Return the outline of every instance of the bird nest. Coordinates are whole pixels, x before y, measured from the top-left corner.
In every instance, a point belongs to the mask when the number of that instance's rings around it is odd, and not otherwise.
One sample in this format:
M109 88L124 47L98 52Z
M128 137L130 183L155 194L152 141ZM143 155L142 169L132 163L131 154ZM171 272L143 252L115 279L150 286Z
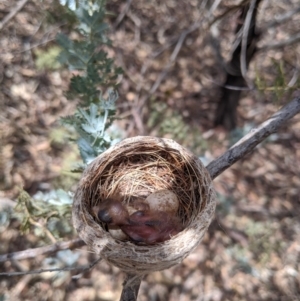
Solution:
M168 268L182 261L201 241L213 217L216 201L215 193L209 173L197 157L175 142L169 139L150 137L134 137L122 141L97 157L86 169L80 181L74 198L73 213L73 222L81 238L98 254L110 263L131 274L143 274ZM168 190L177 196L179 204L176 214L182 223L182 230L178 234L163 242L151 245L138 244L130 240L124 241L114 238L101 221L97 220L93 209L107 199L120 200L124 205L128 205L136 199L144 199L157 191Z

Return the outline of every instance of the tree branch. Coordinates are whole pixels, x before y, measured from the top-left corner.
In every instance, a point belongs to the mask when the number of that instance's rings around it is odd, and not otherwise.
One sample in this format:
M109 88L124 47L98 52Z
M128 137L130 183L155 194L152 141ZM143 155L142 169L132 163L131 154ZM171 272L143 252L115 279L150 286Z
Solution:
M137 299L139 288L143 277L135 275L127 274L126 278L123 284L123 288L122 293L120 299L120 301L133 301L137 300Z
M80 272L80 274L81 274L89 270L95 266L98 262L102 260L102 258L98 258L98 259L91 263L91 264L83 266L73 267L56 268L46 269L34 270L18 272L6 272L0 273L0 276L19 276L33 274L38 274L46 272L55 272L68 271L72 271L76 270ZM73 276L72 278L78 278L78 274L77 276Z
M278 130L283 124L300 112L300 95L294 98L294 99L256 129L252 129L251 132L244 137L221 156L210 163L207 167L212 179L214 179L225 170L250 152L261 142L267 137ZM75 247L79 247L85 244L81 239L76 239L71 241L59 243L50 246L22 251L8 254L0 256L0 261L13 260L17 260L36 257L37 255L48 254L64 249L70 249ZM124 283L120 301L136 301L140 285L142 280L142 276L128 274ZM101 258L89 265L84 267L68 267L57 269L45 269L23 272L0 273L0 275L14 276L18 275L31 274L46 272L77 270L85 271L93 267Z
M84 241L80 239L74 239L69 241L56 243L52 245L47 246L38 248L28 249L23 251L0 255L0 262L2 262L10 260L18 260L34 258L37 256L42 255L46 255L57 252L61 250L72 249L80 247L84 245L85 245Z
M264 122L257 128L252 129L251 131L222 155L218 158L210 163L207 167L212 179L214 179L225 170L252 151L253 151L255 147L267 137L274 133L286 122L300 112L300 94L298 96L276 113L270 118Z

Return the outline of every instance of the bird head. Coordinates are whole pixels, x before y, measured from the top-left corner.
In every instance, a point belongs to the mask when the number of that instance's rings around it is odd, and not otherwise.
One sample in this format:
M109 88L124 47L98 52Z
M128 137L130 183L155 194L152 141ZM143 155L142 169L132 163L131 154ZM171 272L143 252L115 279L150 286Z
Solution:
M129 213L125 207L121 202L110 199L107 199L101 203L93 208L93 211L95 215L98 219L99 220L110 225L114 225L118 226L128 224L129 217Z

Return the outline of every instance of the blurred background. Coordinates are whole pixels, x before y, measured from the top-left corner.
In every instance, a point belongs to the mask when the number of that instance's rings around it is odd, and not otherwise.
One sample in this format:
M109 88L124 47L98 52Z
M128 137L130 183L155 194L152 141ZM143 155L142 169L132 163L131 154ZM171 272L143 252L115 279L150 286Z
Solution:
M188 148L206 164L220 155L251 129L264 121L290 100L300 87L300 6L297 0L273 1L265 0L257 1L255 28L250 40L255 50L244 59L248 68L242 81L239 73L231 72L236 65L236 36L248 1L219 1L201 0L179 1L129 1L108 0L107 4L109 29L108 34L113 46L106 51L125 72L119 79L117 110L118 121L114 125L113 131L120 139L140 135L149 135L170 138ZM147 275L142 283L138 300L199 300L300 300L300 116L296 116L277 133L270 136L250 154L214 180L218 196L216 215L202 243L182 264L168 270ZM70 131L61 125L59 118L74 112L77 103L68 101L65 96L72 73L56 61L61 50L54 39L60 31L75 39L74 22L59 1L41 0L16 1L12 0L0 0L0 66L0 254L23 250L53 243L63 236L65 240L77 237L71 225L71 217L46 223L41 219L36 225L25 230L14 207L21 188L37 199L41 196L54 204L58 197L69 205L72 197L59 190L74 191L81 174L70 172L79 158L77 146L69 141ZM88 272L76 277L76 272L47 273L14 277L0 276L0 300L73 300L119 300L124 276L118 269L102 262ZM0 263L0 271L23 271L42 268L81 265L91 263L97 257L86 247L59 252L51 256L39 256L34 259ZM8 23L1 23L21 1L25 4Z

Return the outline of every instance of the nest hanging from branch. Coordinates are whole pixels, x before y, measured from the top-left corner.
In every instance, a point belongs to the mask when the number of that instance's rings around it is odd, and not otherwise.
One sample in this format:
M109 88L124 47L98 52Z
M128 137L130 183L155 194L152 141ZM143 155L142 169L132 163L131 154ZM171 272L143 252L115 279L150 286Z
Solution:
M73 223L81 238L98 254L112 264L130 274L146 274L153 271L162 270L181 262L201 241L212 219L216 203L216 198L211 179L209 174L198 158L177 143L169 139L150 137L135 137L124 140L97 157L86 169L80 181L74 198L73 213ZM124 206L133 206L135 199L152 201L150 195L155 195L159 190L176 196L179 203L175 213L181 224L182 231L163 242L151 245L145 245L138 244L131 240L124 241L114 238L103 223L99 222L93 209L108 199L120 201Z

